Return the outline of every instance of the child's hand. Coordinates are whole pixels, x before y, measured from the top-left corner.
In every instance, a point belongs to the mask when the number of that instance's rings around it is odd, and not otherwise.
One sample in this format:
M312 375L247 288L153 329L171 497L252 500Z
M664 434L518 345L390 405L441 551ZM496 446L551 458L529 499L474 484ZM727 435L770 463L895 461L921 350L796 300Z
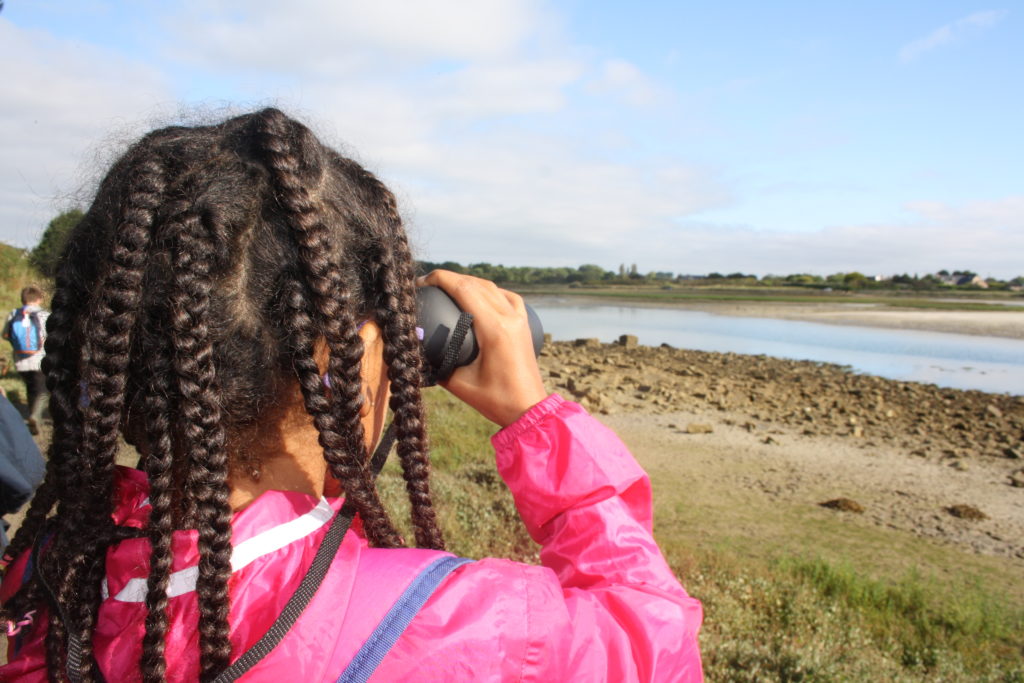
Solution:
M416 281L419 286L433 285L439 287L452 297L461 309L474 316L473 328L479 347L479 354L471 364L457 369L442 385L485 417L502 427L509 425L547 396L536 360L525 306L520 295L498 288L493 282L444 270L436 270Z

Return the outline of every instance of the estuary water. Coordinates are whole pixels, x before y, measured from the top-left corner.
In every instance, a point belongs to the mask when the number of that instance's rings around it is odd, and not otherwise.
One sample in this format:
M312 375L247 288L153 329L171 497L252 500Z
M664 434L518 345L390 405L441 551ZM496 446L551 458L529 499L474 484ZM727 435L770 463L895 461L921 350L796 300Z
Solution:
M893 379L930 383L947 387L1024 395L1024 341L992 337L827 324L777 319L729 316L681 309L580 302L556 297L527 298L540 317L546 330L556 340L597 337L604 342L614 341L622 334L635 334L641 344L655 346L666 343L674 347L708 351L759 354L792 359L818 361L850 366L854 371Z

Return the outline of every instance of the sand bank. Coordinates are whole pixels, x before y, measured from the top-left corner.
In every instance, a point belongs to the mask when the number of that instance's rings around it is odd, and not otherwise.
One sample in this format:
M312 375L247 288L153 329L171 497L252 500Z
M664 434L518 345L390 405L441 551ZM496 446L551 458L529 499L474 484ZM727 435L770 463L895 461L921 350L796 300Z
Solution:
M701 304L701 309L717 314L787 319L832 324L941 332L1020 339L1024 339L1024 312L1013 311L957 311L902 309L872 304L823 305L819 304L758 303L754 304Z
M1008 306L1006 311L978 311L926 310L911 308L899 308L875 303L800 303L767 301L761 302L717 302L695 301L649 302L595 296L573 295L567 300L621 306L668 308L700 311L720 315L795 320L831 324L940 332L1019 339L1024 339L1024 308Z

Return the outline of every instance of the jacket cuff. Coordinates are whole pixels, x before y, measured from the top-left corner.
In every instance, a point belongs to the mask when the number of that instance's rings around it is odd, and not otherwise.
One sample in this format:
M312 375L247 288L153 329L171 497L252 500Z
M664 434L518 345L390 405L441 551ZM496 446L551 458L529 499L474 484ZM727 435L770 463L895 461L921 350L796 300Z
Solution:
M650 515L649 485L646 475L614 433L587 413L579 404L552 395L535 406L517 421L492 437L498 472L509 487L521 517L534 540L544 544L556 530L548 525L552 520L573 509L588 507L615 496L621 496L638 485L646 494L645 502L634 516L649 527Z
M508 448L526 431L533 427L546 416L556 411L556 410L567 401L557 393L553 393L533 406L516 421L497 432L491 439L493 447L497 450Z

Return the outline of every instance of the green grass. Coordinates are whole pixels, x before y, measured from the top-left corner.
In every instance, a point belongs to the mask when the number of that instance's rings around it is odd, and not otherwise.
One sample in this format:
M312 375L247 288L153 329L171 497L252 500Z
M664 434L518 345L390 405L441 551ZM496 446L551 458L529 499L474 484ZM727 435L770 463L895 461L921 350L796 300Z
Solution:
M20 298L20 291L25 285L34 284L44 287L48 285L35 269L29 264L26 251L0 242L0 310L6 312L21 305Z
M994 595L977 581L957 591L949 591L945 582L912 569L895 582L886 582L863 576L848 563L834 564L818 559L788 558L780 563L780 569L807 583L827 599L836 601L862 614L866 624L878 638L898 641L902 647L901 659L908 664L934 665L943 652L957 652L973 666L1004 657L1012 658L1021 654L1021 635L1024 630L1024 611L1008 604L1002 597Z
M833 529L831 518L818 512L780 513L779 528L767 539L745 537L727 524L713 524L714 510L695 510L684 487L656 481L655 532L666 558L689 592L703 601L706 615L700 642L709 681L975 680L1024 682L1024 597L1013 585L1020 577L994 558L982 558L884 529ZM495 428L447 393L437 389L426 392L434 463L434 494L450 551L469 557L499 556L536 563L537 551L518 518L509 493L495 471L489 437ZM382 494L408 536L403 485L397 466L391 462L381 477ZM791 543L779 542L787 529ZM929 575L917 567L936 567Z
M700 557L696 569L683 579L688 590L702 600L706 612L700 643L709 681L1019 681L1024 674L1019 650L996 647L977 630L961 644L942 630L923 638L914 624L925 625L929 619L922 619L943 596L934 593L937 587L911 579L893 584L846 573L844 569L827 563L791 559L768 565L741 564L711 552Z

